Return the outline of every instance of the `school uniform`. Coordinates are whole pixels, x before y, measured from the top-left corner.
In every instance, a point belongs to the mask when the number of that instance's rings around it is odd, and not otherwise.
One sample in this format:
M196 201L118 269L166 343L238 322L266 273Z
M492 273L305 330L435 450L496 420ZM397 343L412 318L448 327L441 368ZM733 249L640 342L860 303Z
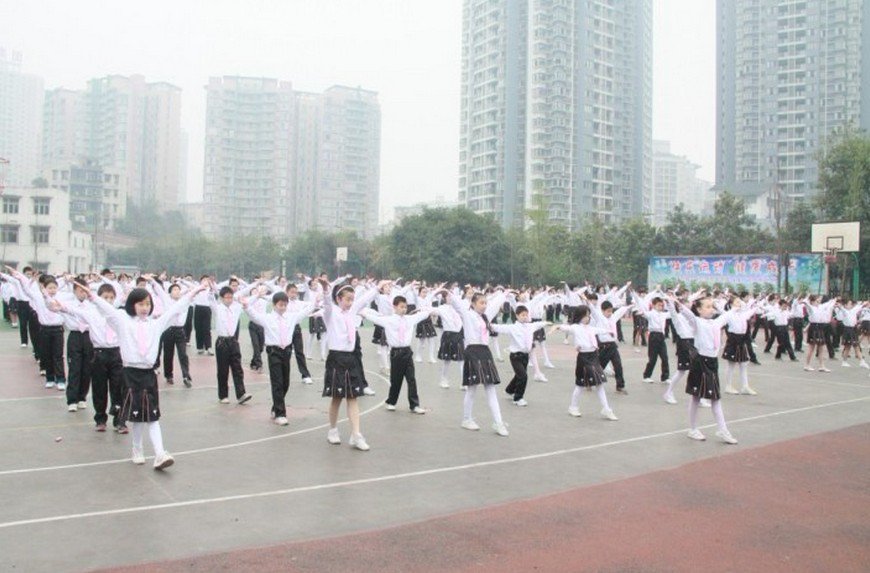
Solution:
M222 400L228 398L228 379L231 371L237 401L246 395L244 381L244 371L242 366L240 346L238 340L239 319L243 310L241 305L234 300L229 306L210 297L212 312L215 319L215 352L217 367L218 398Z
M462 318L451 305L440 305L433 308L440 318L442 325L442 333L438 352L437 356L439 360L446 361L456 361L460 362L464 360L464 338L462 329L463 325Z
M38 281L32 280L22 289L27 291L36 319L39 324L39 331L38 338L40 367L46 372L46 385L57 384L66 384L64 361L64 317L48 309L46 303L39 286Z
M292 343L292 348L300 375L303 380L308 379L311 377L307 364L301 327L298 322L293 330ZM297 299L288 301L287 312L301 313L304 308L308 306L308 303Z
M801 352L802 350L804 323L805 313L802 302L796 299L791 302L790 324L794 338L794 352Z
M529 360L529 356L533 348L535 331L544 327L543 323L526 323L516 322L509 325L493 324L492 328L498 332L509 336L509 358L514 375L504 390L513 396L514 403L522 400L527 387L528 377L527 371Z
M773 325L774 335L778 343L775 358L780 359L783 353L787 353L791 360L796 360L789 336L789 322L791 318L791 311L788 309L774 308L769 310L766 316Z
M187 336L185 330L185 324L187 320L187 312L177 316L171 320L169 326L162 336L163 366L164 377L168 380L174 379L174 358L177 353L181 370L182 378L185 382L185 385L189 385L191 378L189 366L189 359L186 348ZM164 303L167 308L171 303L165 301Z
M858 315L864 310L861 306L855 306L850 309L840 307L837 312L839 321L843 325L842 342L844 348L849 347L857 347L859 343L857 328Z
M750 361L749 348L751 342L750 338L747 334L748 330L748 322L751 316L755 313L755 309L750 306L739 311L731 312L726 322L727 336L725 347L722 355L723 359L732 362L741 363Z
M713 400L720 400L721 396L718 372L718 356L721 346L721 329L732 317L734 311L729 311L714 319L705 319L697 316L684 306L680 306L680 313L693 328L695 348L697 352L692 359L686 386L686 393L698 398Z
M830 324L832 317L833 307L837 300L833 299L825 303L815 305L805 304L805 306L809 320L809 326L807 336L807 343L815 345L818 347L822 345L826 346L831 359L835 358L830 333Z
M598 335L610 334L609 330L599 328L589 325L589 324L559 325L559 330L572 334L574 346L578 352L575 367L575 385L584 388L591 388L606 383L606 378L599 357Z
M314 303L309 301L295 306L295 311L286 310L282 315L276 312L265 313L260 306L249 304L246 311L251 320L263 327L266 352L269 370L272 399L272 414L277 418L286 417L286 407L285 403L286 395L289 389L290 371L290 360L293 344L294 332L300 321L310 314L314 308Z
M491 321L505 300L504 293L498 293L487 303L486 311L482 314L470 309L470 302L453 296L449 298L450 304L462 319L465 345L464 351L463 386L490 385L496 385L500 383L500 377L489 346L491 331Z
M371 303L377 295L377 289L372 288L355 297L354 302L348 310L343 310L332 300L331 293L325 297L323 319L327 328L326 333L328 353L325 367L323 397L348 398L356 398L363 395L365 386L361 364L354 352L357 340L357 317L360 311Z
M206 290L197 294L193 300L193 323L196 347L197 351L209 351L212 347L211 325L212 319L212 308L211 303L214 299L213 292Z
M68 382L66 390L67 406L86 401L91 386L92 368L94 354L88 323L70 314L62 314L67 331L68 329L67 348ZM79 301L77 297L69 294L65 296L59 296L58 301L68 308L82 308L87 305L87 301Z
M694 356L697 352L694 346L694 332L692 327L685 318L681 314L677 312L673 305L669 305L669 311L673 327L677 337L676 344L676 358L678 371L689 371Z
M661 381L667 381L670 375L668 358L667 353L667 347L664 336L665 322L668 316L666 312L652 309L642 312L648 323L648 361L644 370L643 379L651 379L657 360L661 359Z

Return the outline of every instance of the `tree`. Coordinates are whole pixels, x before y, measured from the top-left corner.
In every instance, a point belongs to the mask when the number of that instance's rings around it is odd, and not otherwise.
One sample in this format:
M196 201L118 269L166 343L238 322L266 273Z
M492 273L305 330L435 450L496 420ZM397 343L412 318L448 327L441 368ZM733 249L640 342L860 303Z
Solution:
M780 231L780 237L782 244L782 248L785 252L794 253L801 253L810 252L811 246L811 231L812 225L817 219L817 215L811 204L804 201L797 201L787 215L785 222Z

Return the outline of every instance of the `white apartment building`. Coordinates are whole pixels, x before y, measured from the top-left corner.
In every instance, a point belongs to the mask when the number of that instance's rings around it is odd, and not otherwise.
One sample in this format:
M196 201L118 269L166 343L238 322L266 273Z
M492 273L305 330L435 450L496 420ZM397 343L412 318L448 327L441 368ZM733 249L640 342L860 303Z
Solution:
M657 227L667 224L667 216L680 204L685 210L697 214L706 214L715 199L712 189L712 183L699 179L696 175L699 166L691 162L688 158L671 153L669 142L655 140L653 144L653 185L650 203L650 222Z

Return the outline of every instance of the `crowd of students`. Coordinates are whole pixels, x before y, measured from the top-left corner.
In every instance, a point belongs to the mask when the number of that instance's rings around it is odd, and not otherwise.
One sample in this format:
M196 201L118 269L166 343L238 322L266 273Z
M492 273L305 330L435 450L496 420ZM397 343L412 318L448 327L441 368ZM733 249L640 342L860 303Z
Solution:
M347 443L364 452L370 447L360 431L359 397L374 394L365 377L359 331L364 318L374 324L373 339L381 370L391 381L385 409L395 411L404 385L410 413L426 414L417 389L415 362L439 363L439 386L449 388L455 363L464 389L461 428L480 430L473 411L477 390L482 386L496 435L509 436L496 391L501 379L496 362L503 361L500 339L506 341L512 376L504 388L515 406L525 408L530 366L533 380L547 381L541 367L552 368L547 339L559 332L576 348L575 380L567 412L580 418L583 390L596 392L603 420L618 421L605 392L607 374L614 376L616 393L628 395L620 348L625 345L623 319L632 317L631 345L640 353L645 346L648 358L642 381L650 384L658 366L665 404L676 404L675 388L683 385L689 396L689 439L704 440L696 419L699 407L710 406L717 424L717 436L727 444L738 443L727 427L721 403L722 393L756 395L749 381L748 363L757 363L755 339L763 331L766 353L777 343L775 359L795 360L807 343L804 371L830 372L825 363L841 348L840 365L868 367L860 347L870 339L870 303L810 296L787 296L674 289L571 285L514 288L488 285L478 287L342 276L330 281L326 275L244 279L233 276L218 284L211 276L118 275L106 268L101 274L56 276L8 267L0 276L4 318L19 330L21 348L31 348L46 388L65 392L68 412L84 410L91 394L96 432L106 432L110 414L115 432L132 434L132 462L145 464L143 438L147 432L155 454L154 468L163 470L175 462L163 446L158 378L162 370L165 385L174 385L176 356L183 386L193 387L188 350L192 339L198 354L215 356L218 402L230 404L230 376L237 405L249 404L253 396L245 388L245 371L239 340L242 313L247 315L251 344L250 371L262 372L264 352L271 385L271 421L285 427L289 422L285 403L294 358L303 384L314 384L307 363L315 355L326 361L322 395L330 400L328 443L342 443L337 423L342 401L352 428ZM676 372L671 373L667 339L675 344ZM719 376L719 357L725 361L724 389ZM739 374L739 389L731 383L735 372ZM303 340L302 325L307 322L308 338Z

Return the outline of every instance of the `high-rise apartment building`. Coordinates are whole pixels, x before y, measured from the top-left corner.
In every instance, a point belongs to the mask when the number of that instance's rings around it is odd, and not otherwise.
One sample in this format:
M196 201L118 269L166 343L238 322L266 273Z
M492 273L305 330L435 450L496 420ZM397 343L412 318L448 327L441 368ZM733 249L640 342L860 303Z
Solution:
M105 169L123 172L129 184L127 190L129 203L154 205L160 211L176 209L181 197L184 150L181 129L181 89L163 82L147 83L142 75L126 76L113 75L90 80L85 90L54 89L47 93L43 113L42 162L49 167L67 163L95 162Z
M772 217L777 203L784 199L786 209L797 200L811 197L816 191L818 175L817 156L823 150L830 135L848 125L870 129L870 0L719 0L717 7L717 188L730 191L746 199L755 214L763 219Z
M41 128L44 91L42 78L21 72L22 55L16 52L8 53L0 47L0 157L8 161L5 184L9 186L29 186L32 180L39 175L41 168L41 140L42 132Z
M651 181L652 45L652 0L465 0L463 6L462 78L459 201L478 213L491 213L503 226L524 225L526 210L545 204L551 221L574 227L590 215L610 223L647 213Z
M375 92L335 85L321 94L294 91L289 82L264 78L224 77L211 79L207 87L207 109L204 192L204 230L208 236L219 238L262 236L284 239L315 229L330 231L351 230L363 236L373 236L377 227L379 192L380 111Z
M684 156L680 156L671 152L669 142L655 140L653 144L653 182L650 200L650 222L657 227L667 224L667 215L680 205L687 211L698 214L704 214L708 207L715 199L711 190L712 183L699 179L696 174L699 167Z

